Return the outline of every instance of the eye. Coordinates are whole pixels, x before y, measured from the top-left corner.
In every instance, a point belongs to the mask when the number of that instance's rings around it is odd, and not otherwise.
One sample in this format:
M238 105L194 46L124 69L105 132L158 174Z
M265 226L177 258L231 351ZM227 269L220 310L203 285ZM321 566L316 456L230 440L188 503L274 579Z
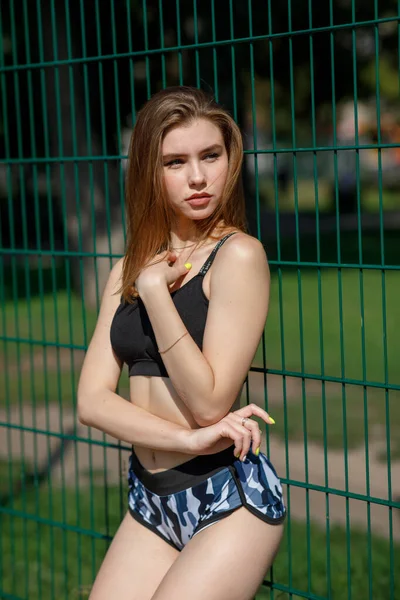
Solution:
M211 153L209 154L208 154L203 158L208 159L214 160L216 159L220 156L219 155L218 153Z
M168 167L183 164L183 160L178 158L176 159L174 159L165 164L164 166Z

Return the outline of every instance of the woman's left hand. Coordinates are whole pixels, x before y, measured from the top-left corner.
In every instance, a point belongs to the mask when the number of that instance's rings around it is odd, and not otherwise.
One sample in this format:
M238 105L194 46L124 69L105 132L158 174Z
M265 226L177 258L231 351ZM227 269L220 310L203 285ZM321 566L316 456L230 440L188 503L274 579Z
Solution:
M147 289L160 285L172 286L178 279L186 275L191 268L191 263L187 262L190 255L188 251L182 253L178 256L174 253L170 251L166 251L163 255L157 257L157 262L152 261L143 268L136 280L135 286L140 295Z

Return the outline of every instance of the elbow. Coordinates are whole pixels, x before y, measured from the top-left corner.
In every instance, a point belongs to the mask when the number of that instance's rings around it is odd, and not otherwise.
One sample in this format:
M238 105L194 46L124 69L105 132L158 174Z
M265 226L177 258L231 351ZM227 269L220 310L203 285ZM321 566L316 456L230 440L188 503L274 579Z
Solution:
M89 426L88 417L88 415L86 411L86 408L82 407L82 405L78 404L78 408L77 413L79 423L86 426Z
M207 427L213 425L217 423L225 417L227 413L220 410L216 410L209 408L208 410L197 413L193 415L196 422L200 427Z
M213 395L212 399L208 398L208 402L204 399L200 404L201 408L192 413L197 424L201 427L206 427L211 426L221 421L231 411L234 401L232 401L232 394L228 392L224 392L217 395ZM233 396L236 400L240 396Z
M93 405L90 400L88 396L82 394L78 394L77 403L77 414L79 423L86 426L91 426L93 417Z

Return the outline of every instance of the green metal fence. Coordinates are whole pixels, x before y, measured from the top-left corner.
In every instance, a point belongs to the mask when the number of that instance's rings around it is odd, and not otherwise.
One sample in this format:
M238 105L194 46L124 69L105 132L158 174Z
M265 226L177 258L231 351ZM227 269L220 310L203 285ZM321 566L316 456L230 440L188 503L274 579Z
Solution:
M399 92L400 77L399 0L329 0L325 2L254 0L101 0L16 0L0 5L0 143L3 159L0 165L0 357L0 597L14 600L87 597L91 582L126 507L127 446L77 424L75 397L80 366L97 316L99 295L112 263L124 252L123 182L127 142L136 111L153 92L168 85L189 84L212 90L243 128L246 150L245 184L250 227L266 246L272 271L271 305L266 330L242 396L265 405L277 423L266 435L266 448L282 479L289 514L282 549L257 598L388 600L399 598L400 419L399 330L400 133ZM128 397L128 378L122 376L120 394Z

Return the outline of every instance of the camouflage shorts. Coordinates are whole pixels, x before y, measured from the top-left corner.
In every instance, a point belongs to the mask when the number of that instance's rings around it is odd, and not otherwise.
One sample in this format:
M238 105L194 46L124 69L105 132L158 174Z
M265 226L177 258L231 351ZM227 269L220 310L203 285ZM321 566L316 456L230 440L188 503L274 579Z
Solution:
M166 471L152 474L143 467L134 452L130 458L128 504L132 517L161 537L175 548L181 550L195 534L230 514L239 507L244 506L255 515L269 524L280 524L286 516L281 485L273 466L265 455L261 453L258 457L249 452L244 462L234 459L232 447L220 453L208 456L198 456L191 460Z

